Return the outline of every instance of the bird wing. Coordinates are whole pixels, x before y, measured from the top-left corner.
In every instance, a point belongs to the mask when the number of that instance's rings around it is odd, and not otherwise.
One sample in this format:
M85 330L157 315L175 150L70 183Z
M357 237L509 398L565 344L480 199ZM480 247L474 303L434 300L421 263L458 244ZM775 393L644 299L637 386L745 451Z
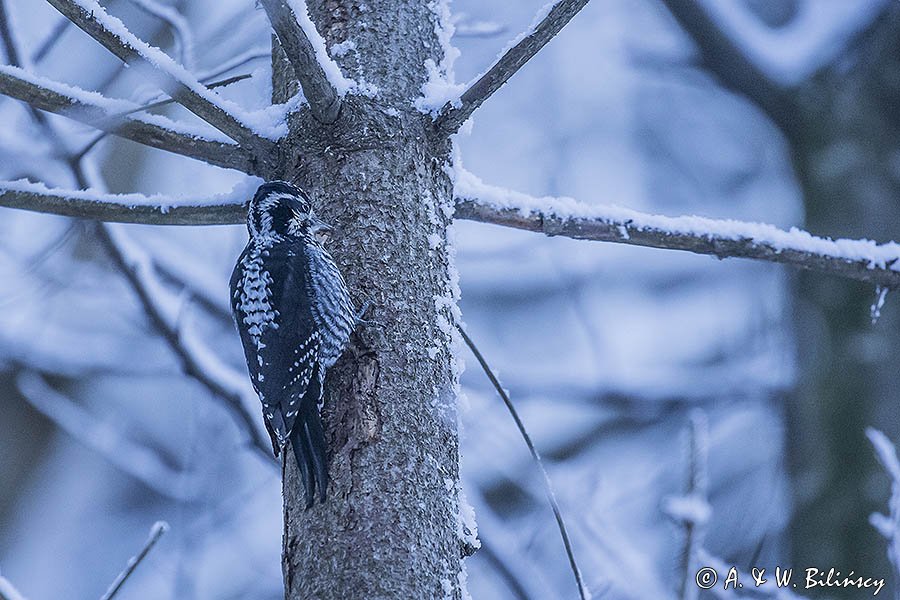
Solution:
M261 275L267 283L263 306L242 305L241 296L246 260L250 257L247 249L239 260L231 281L233 310L237 320L245 320L238 325L252 382L262 402L268 426L275 432L280 447L290 435L315 371L321 342L320 336L312 316L309 287L310 277L301 245L283 243L274 245L262 254L260 269L269 275ZM253 324L258 324L261 319L267 321L254 331ZM318 403L320 398L310 399L305 401Z

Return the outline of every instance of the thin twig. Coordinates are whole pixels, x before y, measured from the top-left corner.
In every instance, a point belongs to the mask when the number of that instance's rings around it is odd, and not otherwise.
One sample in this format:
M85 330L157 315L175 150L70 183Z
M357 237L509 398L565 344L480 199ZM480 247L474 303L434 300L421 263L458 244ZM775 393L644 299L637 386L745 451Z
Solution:
M215 67L198 75L198 79L205 84L208 80L217 78L231 70L235 69L255 60L266 59L271 59L271 50L252 49L237 55ZM212 84L207 84L210 89L213 88Z
M166 522L158 521L152 527L148 539L140 552L129 560L124 570L115 579L100 600L110 600L118 593L122 586L146 557L164 533L168 532L169 526Z
M156 124L141 116L115 117L115 111L109 109L114 103L95 98L89 92L63 84L56 84L45 79L36 80L23 70L7 66L0 66L0 94L20 100L38 109L60 114L124 138L149 146L201 160L210 164L251 173L256 172L256 163L247 151L236 144L205 139L193 133L183 132ZM169 121L173 127L178 125Z
M225 109L212 92L161 51L148 45L129 32L119 20L109 16L99 3L92 0L47 0L57 10L124 62L130 64L139 63L151 68L158 74L157 85L186 108L245 147L253 149L258 152L270 150L271 143L257 135L251 128Z
M695 573L699 565L699 556L705 540L706 526L710 512L708 501L708 428L706 415L698 409L691 415L688 448L688 476L684 496L667 498L665 508L669 516L675 520L684 530L684 538L681 556L681 578L678 597L682 600L696 600L699 589L695 581Z
M175 99L167 98L126 111L114 114L110 118L123 118L139 112L143 112L169 105L175 103ZM94 148L97 144L108 136L112 132L102 132L95 137L76 154L72 157L78 161ZM252 74L241 74L207 84L210 89L227 86L252 77Z
M176 103L174 99L168 98L138 107L122 113L119 113L114 116L122 117L140 112L147 111ZM214 89L231 85L238 82L251 78L253 74L247 73L232 76L222 80L212 82L206 85L210 89Z
M504 389L481 353L472 340L458 323L457 329L508 409L536 464L542 476L546 494L554 514L570 565L577 584L579 593L582 600L587 600L590 595L576 561L566 526L553 490L552 484L539 454L518 413Z
M336 120L341 106L341 100L336 89L329 80L309 36L300 25L299 18L309 17L305 15L297 15L286 0L260 0L279 41L285 52L309 104L313 116L322 123L331 123Z
M445 133L455 133L480 105L499 89L541 49L587 4L589 0L559 0L534 27L510 48L480 77L462 94L459 107L455 107L449 102L435 121L435 127Z

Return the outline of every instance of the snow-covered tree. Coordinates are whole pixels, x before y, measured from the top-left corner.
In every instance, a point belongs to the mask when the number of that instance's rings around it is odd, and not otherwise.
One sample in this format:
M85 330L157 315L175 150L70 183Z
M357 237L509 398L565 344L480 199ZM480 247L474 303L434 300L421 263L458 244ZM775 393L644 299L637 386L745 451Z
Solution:
M0 204L4 210L0 345L8 386L89 451L47 434L10 443L18 449L56 448L21 494L9 540L0 540L0 568L34 597L97 594L157 518L171 522L170 544L131 586L134 597L280 597L284 597L462 598L469 587L486 597L550 598L604 593L613 598L691 597L693 569L749 556L770 535L766 556L781 556L778 539L787 519L780 396L795 383L784 274L770 262L847 278L886 290L900 284L900 246L814 236L797 228L800 194L788 164L794 116L774 100L837 59L885 10L875 1L806 24L803 10L792 16L798 40L815 40L787 65L766 54L767 41L741 47L732 31L753 31L734 1L692 0L663 2L697 44L692 46L660 4L569 0L498 7L459 2L473 14L453 17L448 3L272 0L213 2L50 0L46 3L0 0L5 66L0 67L0 93L15 100L0 104ZM324 409L332 477L328 502L307 511L296 471L274 462L227 310L226 277L247 235L240 225L252 190L267 178L302 184L336 232L330 245L357 300L371 300L373 326L363 328L328 380L331 400ZM456 326L465 328L500 369L548 462L586 584L577 591L532 463L487 383L470 372L459 389L464 348ZM731 89L742 89L756 106L734 96L686 63L698 56ZM59 550L104 545L71 563L83 577L67 574ZM501 22L522 30L497 55ZM756 519L756 529L741 529L737 511ZM718 263L692 254L759 261ZM687 426L691 442L683 452L677 438ZM283 511L276 492L283 473ZM464 479L460 478L460 420Z

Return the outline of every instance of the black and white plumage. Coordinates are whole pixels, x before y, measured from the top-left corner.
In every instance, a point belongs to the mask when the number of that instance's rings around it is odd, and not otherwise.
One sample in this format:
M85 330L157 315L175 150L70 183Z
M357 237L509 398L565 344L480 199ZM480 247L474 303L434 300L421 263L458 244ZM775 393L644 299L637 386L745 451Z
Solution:
M314 503L317 489L320 500L324 502L327 485L326 445L319 411L323 402L324 382L327 371L341 355L358 320L342 275L329 254L319 241L319 234L330 229L313 214L309 198L301 189L287 182L276 181L262 184L249 204L248 214L249 240L235 267L230 281L232 308L243 345L252 382L262 404L265 421L277 456L290 441L305 486L308 507Z

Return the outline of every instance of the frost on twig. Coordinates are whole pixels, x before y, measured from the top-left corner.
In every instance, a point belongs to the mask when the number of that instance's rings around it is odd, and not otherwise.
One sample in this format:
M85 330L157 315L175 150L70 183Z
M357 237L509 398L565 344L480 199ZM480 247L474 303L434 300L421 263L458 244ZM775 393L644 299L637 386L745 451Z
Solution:
M259 0L263 7L300 84L313 116L322 123L331 123L336 120L341 106L341 98L336 83L345 80L337 66L328 56L324 42L311 21L305 3L301 0Z
M145 145L194 158L220 167L233 168L250 173L255 171L255 161L245 150L226 139L211 139L205 136L209 133L184 126L158 115L124 116L116 113L125 113L141 107L131 102L106 98L99 94L33 75L17 67L0 65L0 94L26 102L35 108L64 115L75 120Z
M458 101L446 104L435 121L435 127L446 133L456 132L478 107L502 86L541 49L587 4L589 0L560 0L546 4L537 14L531 27L513 40L499 58L488 70L469 85Z
M874 513L869 517L870 524L888 541L888 557L895 570L895 576L900 576L900 464L893 443L879 430L872 428L867 428L866 434L872 445L879 461L891 479L891 496L889 502L889 515Z
M114 226L101 223L97 225L98 236L137 294L151 322L167 342L182 364L184 371L202 384L221 400L238 424L250 438L251 445L267 462L274 464L269 440L258 425L256 414L250 407L256 404L255 394L246 386L246 378L226 364L187 328L183 327L179 318L180 306L157 278L150 257L122 231Z
M278 137L258 124L251 125L249 115L208 89L180 65L159 49L151 46L139 39L127 29L121 21L109 15L96 0L48 0L57 10L123 61L129 64L143 64L150 67L158 75L156 83L187 109L243 146L252 149L259 155L270 150L270 139Z
M688 457L688 474L685 495L666 498L663 508L667 515L677 522L684 529L684 540L681 559L681 577L679 593L680 600L696 600L698 592L694 574L700 565L699 555L704 543L706 528L711 510L708 500L708 425L706 415L698 409L691 415L689 432Z
M490 223L557 236L685 251L714 256L721 259L734 257L770 261L848 278L893 289L900 287L900 244L893 242L878 245L875 241L820 238L797 228L784 230L765 224L690 216L671 217L649 214L611 205L589 205L570 198L534 197L485 184L472 174L459 167L454 170L456 202L455 218Z
M125 582L132 574L149 553L164 533L168 532L169 524L163 521L158 521L152 526L147 540L139 553L129 560L125 568L115 579L100 600L110 600L115 597Z

